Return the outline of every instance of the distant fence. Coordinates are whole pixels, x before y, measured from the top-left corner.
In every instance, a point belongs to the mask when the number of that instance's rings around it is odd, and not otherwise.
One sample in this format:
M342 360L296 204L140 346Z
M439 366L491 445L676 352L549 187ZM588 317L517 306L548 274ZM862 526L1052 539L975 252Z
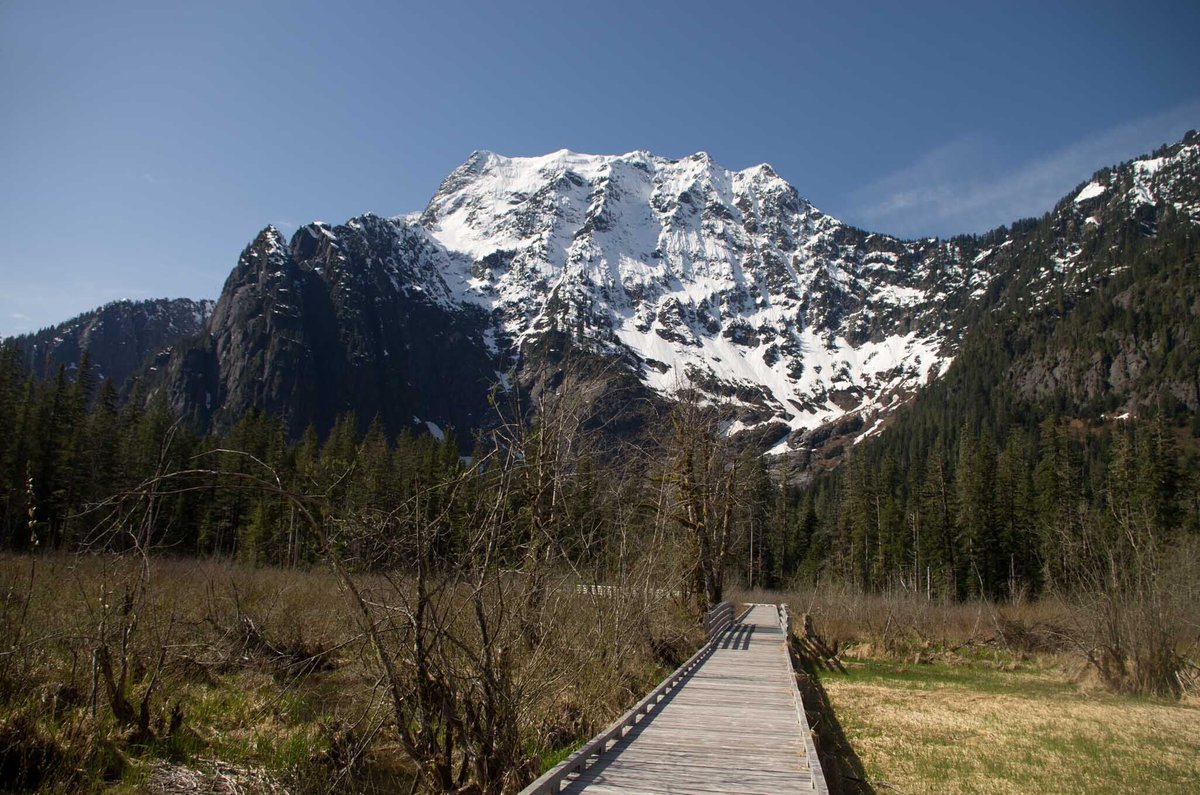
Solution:
M670 597L679 598L685 595L684 591L659 588L642 587L643 588L596 584L578 583L572 588L575 593L597 596L615 596L621 594L633 594L638 593L652 595L658 598ZM564 590L572 590L569 585Z
M545 773L521 791L521 795L544 795L560 792L563 783L571 774L581 773L587 768L592 757L598 757L607 751L648 714L704 661L714 648L715 642L733 621L733 602L722 602L706 614L703 621L707 640L700 649L627 712L603 731L594 737L561 763Z

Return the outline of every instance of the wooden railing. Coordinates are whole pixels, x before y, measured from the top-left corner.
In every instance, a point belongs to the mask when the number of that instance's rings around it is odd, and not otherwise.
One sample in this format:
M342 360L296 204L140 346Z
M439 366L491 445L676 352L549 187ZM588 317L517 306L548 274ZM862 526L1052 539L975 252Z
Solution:
M827 795L828 789L813 738L813 734L809 725L798 686L791 656L791 618L786 604L778 605L780 626L783 632L790 676L792 695L811 773L812 789L822 795Z
M723 601L709 611L703 619L706 643L712 641L714 637L718 636L733 623L734 609L733 602Z
M684 595L682 591L659 588L642 588L586 583L577 583L572 586L568 585L564 586L563 590L572 590L576 593L594 596L610 597L625 594L640 594L651 595L657 598L678 598Z
M610 743L614 744L656 708L662 700L678 687L683 680L711 654L717 639L733 622L734 605L730 602L722 602L706 614L703 621L707 641L691 658L680 666L632 708L604 730L586 743L561 763L545 773L521 791L521 795L543 795L560 792L563 782L573 774L582 773L589 765L589 760L610 750Z

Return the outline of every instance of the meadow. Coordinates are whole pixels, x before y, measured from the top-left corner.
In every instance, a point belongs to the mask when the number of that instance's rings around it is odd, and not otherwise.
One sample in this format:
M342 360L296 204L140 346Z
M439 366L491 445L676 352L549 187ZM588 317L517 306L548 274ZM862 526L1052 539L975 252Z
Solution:
M458 580L424 601L426 633L411 634L413 580L380 573L354 575L354 585L393 664L389 675L354 599L330 571L247 567L228 562L127 556L0 556L0 629L6 641L0 655L0 791L81 792L405 792L431 788L427 772L444 760L453 774L481 778L478 756L463 752L477 723L491 731L494 788L510 792L612 719L693 650L701 638L679 610L636 595L592 597L557 586L541 599L537 625L512 620L513 610L528 603L528 586L506 581L487 590L487 638L480 639L470 591ZM432 727L445 760L420 757L423 727ZM428 646L420 676L411 675L406 649ZM398 713L396 698L414 712ZM474 714L490 710L490 722Z
M1200 671L1194 663L1200 643L1200 626L1195 610L1175 629L1177 648L1185 661L1178 698L1115 692L1088 658L1096 617L1091 603L1051 599L1012 603L931 601L917 594L864 595L850 588L829 587L785 592L739 591L741 600L787 602L796 616L795 657L806 702L832 791L849 793L1194 792L1200 773Z
M494 567L483 574L251 567L223 560L106 554L0 555L0 634L0 791L112 793L161 792L375 793L445 790L461 782L470 791L512 792L570 752L645 693L702 642L690 605L650 589L625 588L593 595L576 592L576 574L538 576ZM1191 791L1200 772L1200 711L1195 654L1200 642L1194 611L1171 629L1180 659L1178 698L1115 691L1088 645L1105 626L1094 604L1067 600L944 602L909 593L869 595L844 586L786 591L728 590L736 602L787 602L794 619L794 653L811 722L833 792Z

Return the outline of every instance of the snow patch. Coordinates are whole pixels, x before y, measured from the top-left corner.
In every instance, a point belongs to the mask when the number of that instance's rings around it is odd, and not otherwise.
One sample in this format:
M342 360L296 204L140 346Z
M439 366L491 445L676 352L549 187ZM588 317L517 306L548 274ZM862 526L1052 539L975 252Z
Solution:
M1130 202L1136 204L1154 205L1156 202L1153 189L1153 181L1156 174L1166 162L1166 158L1159 157L1137 161L1133 165L1133 185L1128 194Z
M1107 186L1101 184L1097 182L1092 181L1079 192L1074 199L1074 203L1078 204L1084 201L1095 198L1103 194L1107 191Z
M861 442L875 435L881 430L886 417L881 414L869 428L853 440L853 445L857 445Z
M784 436L779 442L766 451L765 455L783 455L788 453L792 450L789 445L789 441L791 437L790 433Z
M1133 165L1136 172L1147 176L1151 176L1161 169L1163 165L1167 162L1167 158L1161 157L1135 161Z

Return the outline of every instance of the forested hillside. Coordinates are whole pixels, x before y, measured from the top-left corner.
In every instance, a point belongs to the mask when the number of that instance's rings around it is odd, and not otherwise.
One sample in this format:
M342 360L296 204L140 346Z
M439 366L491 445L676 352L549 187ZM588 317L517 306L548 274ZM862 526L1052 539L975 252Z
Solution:
M52 378L60 365L73 374L85 352L89 354L94 376L101 378L111 378L119 390L135 374L154 364L158 360L166 361L174 344L202 331L214 307L211 300L159 299L142 301L121 300L112 302L52 327L14 338L15 345L22 351L27 366L40 378Z
M139 394L122 403L111 379L97 385L86 357L73 381L62 368L52 380L38 380L24 370L18 348L8 344L0 354L0 425L9 430L0 436L0 469L4 477L0 500L5 546L22 550L37 546L79 550L119 505L122 492L165 492L157 501L146 539L128 538L129 544L149 541L181 553L235 555L251 562L289 564L314 562L317 552L278 497L268 498L237 482L239 474L262 478L278 474L287 488L301 495L318 493L338 499L349 513L369 505L383 509L408 497L416 482L432 483L447 479L460 467L458 444L451 435L440 440L427 433L388 439L377 422L363 437L352 414L340 419L322 443L311 429L297 442L288 442L283 422L253 410L224 436L200 437L172 417L162 396L148 401ZM152 484L156 476L194 470L182 493L170 493L179 485Z
M852 448L843 466L822 474L792 496L802 517L779 548L785 560L771 564L781 578L797 570L810 577L832 572L872 589L895 586L936 594L1002 596L1068 586L1067 567L1084 550L1098 554L1114 536L1126 533L1163 542L1200 531L1197 472L1200 426L1200 237L1189 219L1165 217L1148 236L1131 217L1128 227L1098 238L1088 278L1075 280L1076 290L1034 277L1045 264L1043 241L1056 235L1057 216L1027 226L1031 246L1016 255L1011 278L996 288L946 375L926 387L888 430Z

